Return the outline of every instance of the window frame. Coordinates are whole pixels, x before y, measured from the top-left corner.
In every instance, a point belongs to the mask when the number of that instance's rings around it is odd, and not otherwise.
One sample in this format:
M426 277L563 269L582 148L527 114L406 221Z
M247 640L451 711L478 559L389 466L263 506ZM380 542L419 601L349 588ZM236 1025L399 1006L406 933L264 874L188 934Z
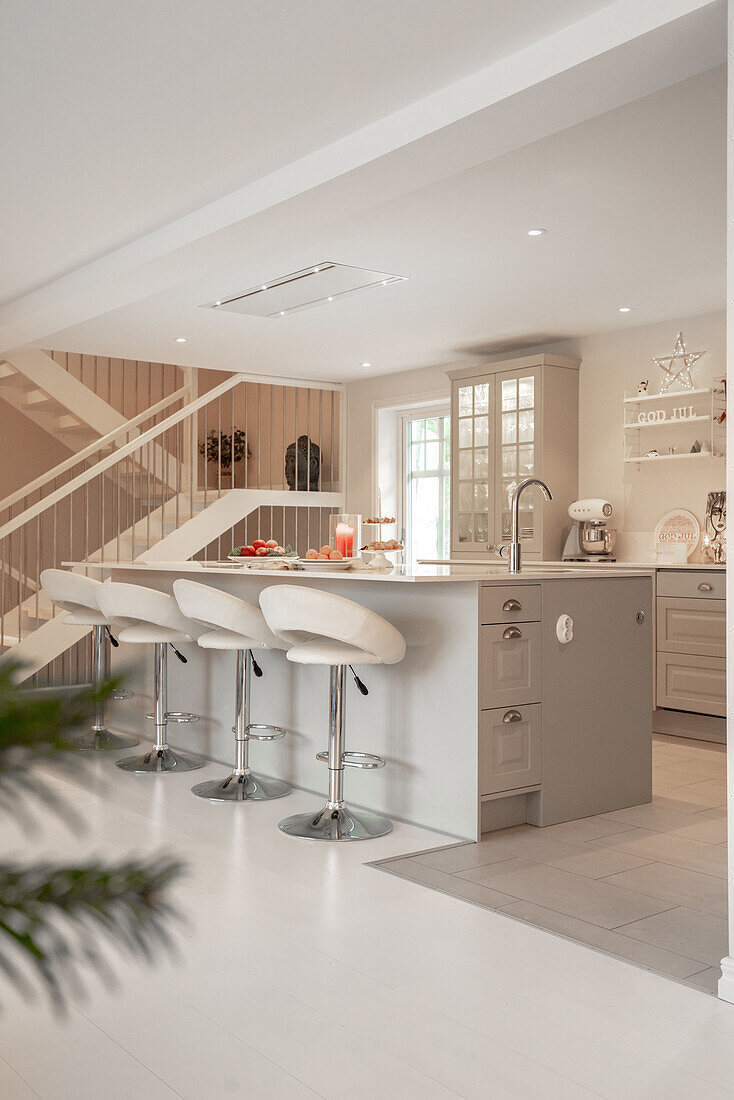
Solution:
M452 428L450 402L437 403L433 401L422 405L417 405L400 413L398 419L398 484L399 488L398 507L398 524L401 540L405 548L405 563L412 562L408 538L410 499L408 480L407 450L409 442L409 427L412 422L429 419L445 418ZM419 472L417 476L436 476L437 473L449 483L449 506L443 509L449 555L451 554L452 512L452 493L451 474L452 452L450 448L448 463L437 470ZM439 441L445 443L445 437Z

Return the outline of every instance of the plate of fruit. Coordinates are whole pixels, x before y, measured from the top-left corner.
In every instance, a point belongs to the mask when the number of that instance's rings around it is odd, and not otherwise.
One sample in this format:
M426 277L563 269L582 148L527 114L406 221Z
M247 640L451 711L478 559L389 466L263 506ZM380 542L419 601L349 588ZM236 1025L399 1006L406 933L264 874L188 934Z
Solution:
M305 557L298 559L298 566L303 569L322 571L334 571L347 570L352 566L354 559L350 557L344 557L341 552L325 544L318 550L310 547L307 551Z
M233 548L228 555L228 559L239 562L247 567L278 568L287 568L297 560L297 555L290 545L284 548L274 539L265 540L257 539L250 544Z

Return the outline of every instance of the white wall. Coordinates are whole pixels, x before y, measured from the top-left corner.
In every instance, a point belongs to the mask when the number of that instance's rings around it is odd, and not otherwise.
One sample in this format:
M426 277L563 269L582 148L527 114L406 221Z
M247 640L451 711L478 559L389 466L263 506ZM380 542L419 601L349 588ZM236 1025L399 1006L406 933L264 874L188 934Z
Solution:
M707 492L724 487L725 470L723 460L707 459L689 463L642 464L639 469L623 463L623 396L636 392L639 381L648 378L650 393L658 393L663 373L651 362L652 357L672 354L677 334L681 330L688 350L708 352L693 368L694 381L703 386L726 373L726 314L722 312L675 319L653 325L636 326L629 320L612 332L543 345L542 350L580 358L579 495L609 498L616 510L615 524L620 531L617 551L619 559L654 560L653 532L659 517L674 507L685 507L696 515L703 526ZM349 509L366 515L378 506L373 495L375 409L372 403L398 405L450 394L446 371L458 365L454 363L370 379L348 385L348 421L347 492ZM490 357L495 361L527 354L532 348ZM383 509L395 507L388 494ZM383 472L380 477L384 489L388 481Z
M703 526L707 492L724 488L725 468L723 460L707 459L691 462L632 465L623 465L622 401L625 393L634 394L641 379L650 379L649 393L658 393L663 374L651 361L652 356L672 355L677 333L681 330L689 351L707 350L707 354L692 368L695 383L708 387L713 377L726 374L726 317L724 311L639 327L632 325L616 331L549 345L546 350L579 357L582 361L580 374L579 495L608 498L616 509L616 525L620 530L618 557L629 560L653 560L652 534L659 518L673 507L684 507L695 514Z
M403 407L423 401L450 398L450 386L447 371L459 365L453 363L383 376L372 377L359 382L349 383L347 387L347 510L367 516L376 510L377 418L379 407ZM384 472L380 479L383 492L383 515L389 510L395 515L394 484L390 483L388 473ZM383 416L382 431L393 431L392 427Z

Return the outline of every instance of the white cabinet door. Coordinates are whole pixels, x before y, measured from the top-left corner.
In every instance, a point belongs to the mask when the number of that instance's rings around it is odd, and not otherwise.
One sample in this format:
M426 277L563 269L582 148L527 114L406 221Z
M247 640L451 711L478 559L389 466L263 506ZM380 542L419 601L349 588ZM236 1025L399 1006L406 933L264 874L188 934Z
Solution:
M511 540L511 499L517 484L525 478L537 475L539 468L539 404L540 392L539 373L536 368L522 371L507 371L496 376L496 412L494 476L495 480L495 540L498 546ZM526 553L540 552L539 500L536 488L526 490L521 499L520 520L520 536Z
M487 550L488 545L494 541L493 521L494 509L493 490L495 385L492 376L478 379L456 380L452 386L452 547L457 551Z
M480 796L539 784L541 780L541 705L534 704L515 708L482 711L480 725Z
M480 707L484 709L519 705L539 702L541 687L541 623L521 623L506 625L485 625L480 627Z

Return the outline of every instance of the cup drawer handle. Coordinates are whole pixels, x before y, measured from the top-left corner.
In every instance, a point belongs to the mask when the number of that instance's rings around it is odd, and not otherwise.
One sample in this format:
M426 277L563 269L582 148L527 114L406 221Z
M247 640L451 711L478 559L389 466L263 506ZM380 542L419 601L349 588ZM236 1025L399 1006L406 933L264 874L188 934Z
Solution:
M520 712L516 710L508 710L503 717L503 723L513 723L522 721L522 716Z
M522 633L519 628L513 626L505 629L502 635L503 639L507 640L522 639Z
M709 592L713 591L713 585L707 582L703 582L698 585L698 590L704 592Z
M503 605L502 611L506 612L513 612L522 611L522 605L518 600L514 599L508 599Z

